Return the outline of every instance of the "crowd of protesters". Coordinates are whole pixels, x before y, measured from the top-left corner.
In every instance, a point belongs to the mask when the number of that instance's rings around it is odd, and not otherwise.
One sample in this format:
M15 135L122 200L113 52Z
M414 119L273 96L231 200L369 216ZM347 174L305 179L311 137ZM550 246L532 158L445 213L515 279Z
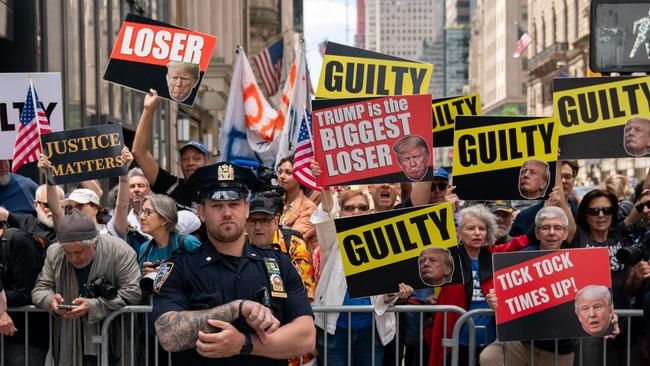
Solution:
M650 277L650 263L644 259L633 265L625 265L616 258L616 251L644 240L650 224L650 180L646 179L633 188L628 186L629 176L611 175L602 187L590 191L578 202L572 193L579 166L576 161L560 161L556 185L545 199L517 211L509 201L464 201L454 194L450 169L437 168L432 181L402 185L390 183L323 190L322 195L313 195L292 175L293 159L284 159L276 164L277 187L251 193L245 225L247 242L261 250L271 250L288 255L304 286L306 299L315 306L373 305L373 313L319 313L315 314L316 340L312 351L288 360L288 364L322 364L326 352L329 365L366 365L419 364L421 356L429 365L441 365L450 358L441 340L450 335L457 315L413 316L385 311L395 304L428 305L455 305L467 310L494 307L491 253L522 250L601 247L609 248L614 305L616 309L642 308L647 298L646 279ZM205 208L190 187L193 174L209 164L209 152L201 143L192 141L179 148L181 177L176 177L159 166L149 151L152 119L160 100L154 92L146 97L132 152L125 147L120 158L132 168L118 181L115 207L102 208L103 194L98 181L83 182L67 192L57 185L38 185L30 179L9 172L9 161L0 163L1 278L8 308L33 304L53 314L52 345L33 324L49 324L43 317L29 323L28 354L31 366L53 361L57 365L97 365L98 348L91 338L99 333L99 324L108 313L124 305L151 304L152 289L160 288L159 271L171 271L174 254L179 251L194 253L206 243ZM446 201L452 203L459 242L452 250L459 259L465 283L417 290L403 283L391 293L362 298L349 297L333 219ZM480 316L473 319L479 330L476 335L481 365L502 365L506 360L503 351L508 349L508 362L526 362L532 349L539 364L554 364L571 365L580 358L586 364L622 364L626 358L626 338L615 335L631 331L632 364L647 364L646 327L640 322L620 322L614 333L579 341L566 339L555 342L496 342L494 316ZM5 364L24 364L26 324L19 313L3 311L0 315L0 332L5 336ZM150 314L147 325L137 324L151 345L155 341L154 318ZM116 362L136 349L111 347L111 359ZM461 365L470 339L466 327L460 333ZM45 175L51 169L48 159L42 156L37 165ZM226 196L214 199L236 200L231 191L212 191ZM319 164L312 160L311 169L316 177L321 173ZM158 364L166 364L166 357L160 356ZM240 302L239 313L248 308Z

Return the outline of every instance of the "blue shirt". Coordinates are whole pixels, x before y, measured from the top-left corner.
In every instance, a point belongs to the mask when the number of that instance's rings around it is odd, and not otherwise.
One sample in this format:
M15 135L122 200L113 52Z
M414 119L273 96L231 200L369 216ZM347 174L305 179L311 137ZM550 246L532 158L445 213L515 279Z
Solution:
M9 183L5 186L0 186L0 205L5 207L9 212L14 213L30 214L35 215L35 211L34 204L35 192L38 186L33 180L14 173L9 173L11 178Z
M138 262L140 267L142 268L144 262L148 262L165 261L171 258L172 254L179 246L179 240L180 236L178 232L171 232L170 237L169 246L162 248L157 247L154 242L152 244L153 239L148 240L141 245L138 254ZM189 235L184 237L184 248L189 252L194 252L201 246L201 242L194 236ZM145 253L150 245L151 247L149 251Z
M372 324L372 320L373 312L363 312L361 313L352 313L351 329L355 330L358 329L364 329L370 327ZM343 303L344 306L351 305L358 306L371 305L370 297L366 297L353 299L350 298L348 288L346 291ZM341 328L348 329L348 317L349 313L345 312L341 312L337 320L337 327Z
M476 342L477 346L482 344L486 345L492 343L496 338L496 326L493 316L474 316L472 318L476 327ZM471 259L471 264L473 281L473 289L471 301L469 307L469 311L477 309L485 309L489 308L483 292L480 286L479 274L478 273L479 267L477 259ZM469 333L467 325L462 327L459 339L459 343L463 345L469 345Z

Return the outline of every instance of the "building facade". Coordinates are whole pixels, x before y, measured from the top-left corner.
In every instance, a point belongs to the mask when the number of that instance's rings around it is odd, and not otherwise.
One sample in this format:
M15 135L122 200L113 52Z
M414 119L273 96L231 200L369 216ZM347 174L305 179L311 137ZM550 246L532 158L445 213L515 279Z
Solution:
M469 62L469 78L470 92L480 94L482 107L482 115L526 115L526 88L523 67L527 64L525 59L513 57L517 39L517 25L525 29L527 15L526 10L527 0L483 0L478 2L472 23L472 35L470 43Z
M357 11L356 32L354 38L354 46L358 48L365 48L365 17L366 19L365 10L365 4L366 0L357 0Z
M434 0L366 0L365 5L365 31L366 49L409 59L417 59L421 53L423 42L433 43L434 37L434 25L433 10Z

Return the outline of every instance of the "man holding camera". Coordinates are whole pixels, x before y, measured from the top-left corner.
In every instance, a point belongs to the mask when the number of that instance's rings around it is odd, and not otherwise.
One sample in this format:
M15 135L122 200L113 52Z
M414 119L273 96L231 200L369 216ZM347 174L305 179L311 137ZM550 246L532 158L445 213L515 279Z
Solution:
M44 265L32 293L33 303L55 315L52 334L53 347L52 354L57 365L98 365L99 344L92 342L93 336L99 335L101 322L109 313L129 304L136 304L140 299L139 279L140 275L135 253L124 241L108 235L98 235L94 222L76 209L64 216L58 226L57 235L58 243L52 245L48 248ZM117 349L112 357L118 357Z
M198 194L198 214L205 224L208 240L194 253L179 251L172 260L164 263L154 283L155 296L153 310L156 332L164 349L172 353L173 364L186 365L287 365L287 359L312 351L315 347L315 330L312 312L301 280L288 255L272 250L264 250L249 244L244 231L249 213L248 193L257 180L251 170L225 162L198 168L188 182Z

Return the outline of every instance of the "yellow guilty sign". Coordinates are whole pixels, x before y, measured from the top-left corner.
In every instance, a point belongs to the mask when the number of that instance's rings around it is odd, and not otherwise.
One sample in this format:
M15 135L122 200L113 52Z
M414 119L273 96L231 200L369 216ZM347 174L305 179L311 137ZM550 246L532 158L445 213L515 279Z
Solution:
M473 94L469 95L449 98L442 101L433 101L432 106L433 126L432 131L433 133L446 130L453 129L455 117L458 115L480 115L480 94Z
M452 207L449 202L437 205L424 207L420 209L401 214L397 211L396 216L376 221L369 219L373 214L345 219L359 220L360 226L337 233L338 241L345 274L348 276L382 267L418 256L421 250L433 246L448 248L457 244Z
M650 115L650 77L642 77L638 78L632 78L589 86L553 92L554 106L554 113L559 123L559 135L563 136L606 128L623 125L632 117Z
M466 128L460 125L457 119L454 135L454 175L458 176L505 169L519 167L527 160L534 158L549 162L556 161L558 146L558 131L555 118L538 118L526 120L510 122L485 126ZM479 119L484 117L474 117Z
M405 60L401 61L334 55L326 54L324 58L316 94L316 98L339 98L396 95L406 95L423 94L427 92L432 74L433 65Z

